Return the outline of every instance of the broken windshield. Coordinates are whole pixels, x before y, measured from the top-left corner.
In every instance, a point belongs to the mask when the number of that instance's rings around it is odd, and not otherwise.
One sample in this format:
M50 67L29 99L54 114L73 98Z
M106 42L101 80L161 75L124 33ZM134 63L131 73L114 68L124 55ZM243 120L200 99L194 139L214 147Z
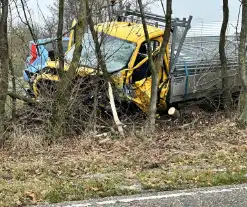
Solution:
M99 35L99 42L101 43L101 47L102 55L104 56L106 64L107 70L110 73L118 71L124 68L128 65L130 59L136 47L135 43L133 43L111 36L104 34L101 33L101 35ZM80 62L80 66L86 66L92 68L97 68L97 64L98 64L96 55L94 42L91 34L89 33L85 33L84 36L82 43L82 50ZM66 55L66 61L71 62L71 61L73 57L74 49L74 45Z

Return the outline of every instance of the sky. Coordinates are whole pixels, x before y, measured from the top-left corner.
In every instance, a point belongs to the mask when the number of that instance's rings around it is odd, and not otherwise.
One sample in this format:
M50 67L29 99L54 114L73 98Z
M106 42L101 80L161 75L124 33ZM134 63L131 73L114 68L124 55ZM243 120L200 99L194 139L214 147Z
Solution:
M187 17L190 15L194 16L193 17L193 21L194 23L198 22L202 22L207 23L215 21L222 21L223 17L222 16L222 9L223 1L221 0L173 0L173 13L174 17ZM240 5L239 0L229 0L230 20L231 21L235 21L238 19L239 5ZM157 11L159 13L163 12L161 8L158 4L153 6L153 11Z
M183 17L187 17L190 15L194 16L193 17L192 25L202 22L207 23L214 21L222 21L222 0L173 0L173 16L182 18ZM37 7L37 1L43 13L46 15L53 16L49 12L47 8L48 5L52 4L53 0L29 0L28 3L29 7L32 9L34 17L38 21L43 20L39 18L39 13ZM240 6L239 0L229 0L230 16L230 21L236 21L238 18L239 4ZM152 6L152 12L161 14L163 13L160 4L157 3Z

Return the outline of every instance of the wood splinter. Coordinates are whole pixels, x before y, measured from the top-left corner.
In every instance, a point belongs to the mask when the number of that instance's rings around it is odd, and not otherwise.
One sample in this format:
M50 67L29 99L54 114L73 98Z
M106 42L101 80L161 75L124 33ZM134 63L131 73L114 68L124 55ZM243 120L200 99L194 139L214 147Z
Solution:
M120 135L123 136L124 136L123 125L119 119L116 108L114 99L112 87L110 82L108 82L108 89L110 101L111 108L112 110L114 120L118 129Z

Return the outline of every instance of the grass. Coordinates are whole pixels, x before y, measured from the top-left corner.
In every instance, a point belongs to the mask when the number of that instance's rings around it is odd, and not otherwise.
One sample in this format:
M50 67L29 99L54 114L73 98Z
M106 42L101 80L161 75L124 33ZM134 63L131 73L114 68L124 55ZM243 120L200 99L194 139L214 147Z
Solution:
M200 187L207 187L223 185L227 185L245 183L247 182L247 178L246 176L247 170L242 170L237 172L232 170L233 169L229 169L225 172L216 172L212 170L188 171L176 171L167 173L162 171L144 172L140 173L139 177L144 189L169 190L182 189Z
M247 131L238 129L233 122L220 115L213 119L208 118L204 120L200 119L193 127L182 129L178 126L172 126L173 122L169 121L160 125L159 133L151 138L139 135L127 137L123 139L110 139L106 141L101 140L105 138L82 138L66 140L55 145L49 146L39 144L39 139L25 136L20 138L18 144L10 145L8 149L0 150L0 206L17 206L42 203L53 203L111 196L139 193L144 190L152 191L169 190L243 183L247 183L247 139Z

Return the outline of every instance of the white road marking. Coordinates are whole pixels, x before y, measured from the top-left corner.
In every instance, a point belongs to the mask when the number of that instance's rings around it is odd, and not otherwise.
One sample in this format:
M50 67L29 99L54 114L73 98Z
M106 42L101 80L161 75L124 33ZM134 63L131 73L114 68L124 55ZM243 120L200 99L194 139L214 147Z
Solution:
M219 193L232 192L238 190L247 190L247 187L237 187L233 188L220 189L212 190L202 190L195 192L185 192L169 194L160 195L150 196L145 196L135 197L120 199L106 201L92 202L93 203L78 204L64 205L61 207L86 207L96 205L103 205L121 203L128 203L136 201L155 200L159 199L174 198L185 196L192 196L200 194L212 194Z

